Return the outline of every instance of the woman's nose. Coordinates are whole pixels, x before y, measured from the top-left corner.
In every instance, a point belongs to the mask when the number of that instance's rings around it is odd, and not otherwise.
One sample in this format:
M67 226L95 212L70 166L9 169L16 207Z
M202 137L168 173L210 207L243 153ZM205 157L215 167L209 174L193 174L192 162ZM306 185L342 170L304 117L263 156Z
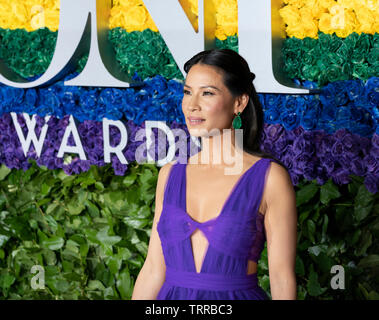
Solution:
M198 96L196 94L192 94L187 101L187 108L191 110L196 109L194 108L199 108L200 106L200 104Z

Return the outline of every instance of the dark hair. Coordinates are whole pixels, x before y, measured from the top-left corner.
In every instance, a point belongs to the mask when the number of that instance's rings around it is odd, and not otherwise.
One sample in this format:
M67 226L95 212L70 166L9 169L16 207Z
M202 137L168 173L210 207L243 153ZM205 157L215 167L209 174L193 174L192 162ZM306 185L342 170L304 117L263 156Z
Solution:
M249 102L243 111L240 115L242 121L243 137L243 150L253 155L260 157L273 159L288 170L286 166L279 160L270 154L265 152L261 151L260 147L262 135L264 120L263 110L254 86L252 82L255 78L255 74L251 72L247 61L235 51L228 49L214 49L203 51L197 54L185 63L184 69L187 74L194 64L202 64L215 67L222 71L224 84L235 98L245 93L249 95Z

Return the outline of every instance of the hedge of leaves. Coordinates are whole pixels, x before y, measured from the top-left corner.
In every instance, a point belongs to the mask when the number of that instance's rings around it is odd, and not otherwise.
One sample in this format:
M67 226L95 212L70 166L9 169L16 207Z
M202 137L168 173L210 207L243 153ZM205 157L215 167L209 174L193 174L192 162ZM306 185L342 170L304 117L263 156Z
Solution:
M9 169L3 165L0 171L0 208L0 299L130 299L134 280L143 264L152 223L157 172L156 165L131 166L127 176L115 176L111 166L99 167L93 166L85 173L69 176L61 170L40 169L34 162L32 167L26 171ZM30 280L35 275L30 272L32 265L41 265L45 270L45 289L32 290Z
M130 299L136 278L146 257L155 205L155 193L158 171L156 165L131 163L125 176L115 176L110 165L102 167L91 166L89 171L69 176L60 169L54 170L38 167L32 159L32 167L26 171L11 169L1 165L0 173L0 299ZM368 192L363 183L363 178L352 176L352 183L338 187L330 181L321 186L314 181L301 183L296 187L297 207L299 212L296 269L299 299L379 299L379 285L377 276L379 269L378 241L379 229L379 195ZM345 290L332 290L330 284L331 266L339 264L345 268ZM267 250L266 246L258 265L259 284L270 295L268 271ZM45 271L45 289L32 289L31 280L34 275L30 272L32 265L42 265Z

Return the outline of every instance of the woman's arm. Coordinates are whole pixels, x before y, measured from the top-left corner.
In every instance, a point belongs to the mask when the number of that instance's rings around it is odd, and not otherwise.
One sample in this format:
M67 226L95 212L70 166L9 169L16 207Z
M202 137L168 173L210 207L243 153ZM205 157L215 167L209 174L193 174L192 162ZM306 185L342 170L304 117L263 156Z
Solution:
M267 250L269 270L270 287L272 300L297 300L297 290L295 270L297 235L297 224L296 195L289 174L283 167L276 163L272 162L267 180L266 190L266 203L265 224L267 244Z
M135 283L131 300L155 300L158 293L164 282L166 268L160 240L157 230L157 224L161 215L164 191L164 188L172 163L168 163L159 170L156 192L155 207L155 211L149 245L146 259L143 266L140 271Z

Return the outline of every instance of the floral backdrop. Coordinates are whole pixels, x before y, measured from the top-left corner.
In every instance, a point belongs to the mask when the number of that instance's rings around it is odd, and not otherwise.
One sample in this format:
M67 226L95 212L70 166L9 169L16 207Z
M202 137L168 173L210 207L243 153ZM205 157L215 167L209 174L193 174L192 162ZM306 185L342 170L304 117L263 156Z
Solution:
M328 290L318 283L327 283L327 279L317 279L315 272L321 263L323 267L339 263L351 267L352 256L339 260L325 244L329 218L319 216L323 209L332 207L330 201L343 202L354 196L356 201L348 204L364 225L352 224L350 246L355 256L371 267L378 268L379 260L375 251L378 247L377 193L379 186L379 2L370 0L284 0L280 13L285 25L287 37L282 50L286 73L294 82L319 91L309 95L260 94L265 119L262 148L284 162L296 187L300 215L299 226L305 231L300 234L310 239L298 247L307 257L297 256L297 273L302 279L299 285L299 298L322 296ZM0 177L5 186L18 177L38 177L49 174L71 176L70 183L87 176L85 187L94 186L89 192L110 192L95 170L104 170L111 181L125 181L118 186L128 189L137 182L134 170L151 170L142 174L141 193L155 186L156 168L135 163L135 150L147 141L134 141L135 134L149 120L165 121L171 129L181 128L188 133L181 110L183 78L142 0L113 0L108 37L113 46L121 70L135 79L143 81L144 86L124 89L63 86L63 82L75 76L85 65L88 56L82 56L74 73L47 87L21 89L0 85ZM92 279L79 281L81 286L92 293L84 296L91 298L130 298L133 283L145 256L154 205L152 194L144 204L135 202L135 207L149 208L149 213L138 211L134 217L122 217L115 225L124 224L132 235L129 245L121 245L122 228L95 229L73 239L57 227L58 218L49 219L53 229L33 231L46 255L59 260L51 264L65 268L58 250L81 250L83 243L102 251L105 256L104 269L112 277L102 281L96 272ZM0 4L0 59L21 76L30 79L38 77L47 69L53 55L59 21L59 0L2 0ZM11 252L24 245L22 237L9 231L10 215L2 214L0 226L0 285L5 296L35 297L30 292L21 294L22 273L11 275L4 270L12 263ZM213 0L217 9L216 47L238 50L237 0ZM102 123L103 118L124 121L131 138L123 153L129 164L122 164L115 155L111 159L112 174L104 161ZM51 116L47 122L49 126L41 155L37 155L32 145L25 156L10 113L16 113L19 125L26 133L26 124L22 113L37 116L36 135L40 134L46 116ZM80 160L77 155L56 157L70 114L75 118L87 160ZM66 207L67 212L83 217L82 225L88 214L108 214L104 200L94 195L91 202L87 197L80 212ZM348 293L355 297L378 298L377 290L367 279L360 284L358 293ZM260 264L261 285L268 291L267 262L264 255ZM183 9L197 16L197 0L180 0ZM59 289L55 280L48 285L53 294L65 298L67 289ZM111 145L120 142L119 130L110 127ZM43 200L37 210L56 212L57 208ZM54 183L46 183L46 196L52 192ZM4 209L11 204L5 196L0 202ZM82 260L82 274L92 274ZM318 242L315 236L319 227L323 237ZM353 249L358 243L365 249L358 253ZM104 241L119 250L110 252ZM158 155L159 149L155 148L147 152ZM371 228L363 235L358 229ZM316 217L310 218L310 211L316 211ZM68 196L61 187L62 199ZM159 139L155 129L153 139ZM188 150L191 142L187 139ZM86 252L82 259L90 255Z

